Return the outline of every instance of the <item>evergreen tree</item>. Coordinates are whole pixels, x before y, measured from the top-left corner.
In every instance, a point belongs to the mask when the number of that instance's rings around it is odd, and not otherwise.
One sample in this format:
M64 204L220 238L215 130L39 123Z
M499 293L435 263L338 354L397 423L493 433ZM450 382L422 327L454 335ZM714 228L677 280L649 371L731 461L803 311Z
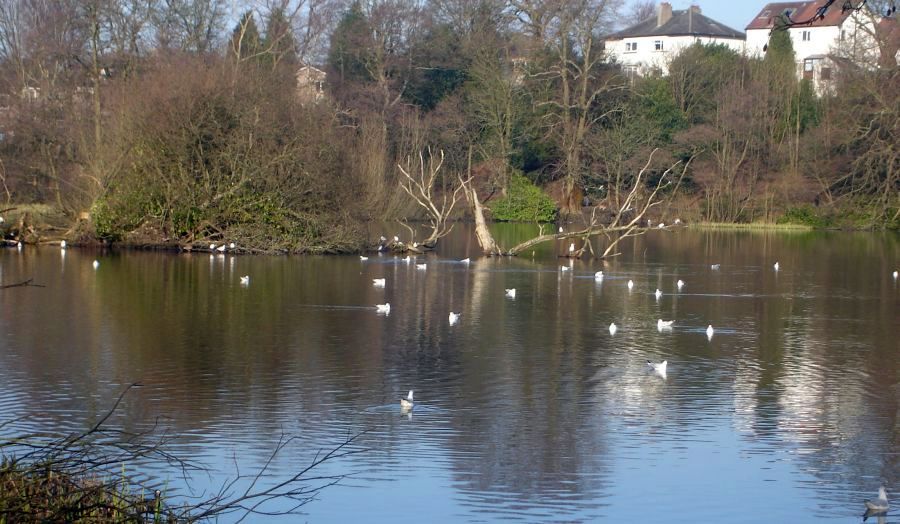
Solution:
M366 82L371 80L371 76L367 69L366 64L371 43L368 37L372 32L368 21L362 10L360 3L356 0L344 15L331 36L328 63L333 73L335 82L339 84Z
M285 14L284 9L279 7L273 10L270 14L267 21L264 46L273 66L277 66L280 64L287 64L292 66L296 66L298 62L296 51L296 44L292 28L288 19Z
M254 56L260 51L261 45L259 32L252 11L249 10L244 13L232 32L231 43L229 52L237 57L238 60L243 60Z

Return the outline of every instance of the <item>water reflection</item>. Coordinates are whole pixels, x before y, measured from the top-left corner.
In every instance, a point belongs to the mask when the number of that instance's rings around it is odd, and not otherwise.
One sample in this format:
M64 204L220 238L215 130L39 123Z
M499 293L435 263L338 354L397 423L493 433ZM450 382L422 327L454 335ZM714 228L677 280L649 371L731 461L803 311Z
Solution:
M890 275L900 256L898 237L872 234L768 234L737 232L656 232L621 245L622 255L605 261L558 260L566 246L549 244L519 258L481 258L470 231L458 227L437 252L414 261L386 254L358 257L254 257L91 252L49 249L0 250L0 275L5 283L31 278L47 287L0 290L0 411L4 420L29 415L12 429L81 429L97 418L127 383L146 384L127 397L115 423L131 428L143 428L161 414L179 435L178 450L215 468L211 479L195 479L195 488L215 486L232 472L235 456L243 471L265 460L281 433L300 436L298 446L276 461L275 472L287 472L350 433L371 429L361 439L368 452L327 466L325 472L354 474L307 508L310 521L418 520L423 513L458 520L584 521L635 516L657 521L843 521L861 515L861 501L880 485L897 486L899 395L897 325L900 291ZM526 225L498 229L498 240L507 245L531 233ZM415 389L415 410L402 414L398 398ZM665 378L648 370L646 361L668 361ZM656 329L659 318L675 320L673 329ZM391 303L390 315L378 315L374 305ZM447 322L450 311L462 314L456 326Z

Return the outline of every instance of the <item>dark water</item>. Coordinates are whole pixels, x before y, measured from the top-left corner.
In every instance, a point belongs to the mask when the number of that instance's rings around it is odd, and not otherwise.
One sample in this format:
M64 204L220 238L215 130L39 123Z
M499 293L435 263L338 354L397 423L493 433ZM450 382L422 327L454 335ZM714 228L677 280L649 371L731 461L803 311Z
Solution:
M0 250L0 282L7 284L30 278L46 287L0 289L0 422L25 417L0 433L84 430L106 411L127 383L144 384L128 394L111 423L127 429L144 429L157 418L177 437L170 450L211 468L191 480L193 490L212 490L231 477L258 469L283 434L298 437L274 461L267 481L280 481L350 435L367 430L354 444L363 452L321 466L319 473L350 475L303 508L310 522L530 521L755 522L854 522L882 483L900 505L900 284L890 273L900 267L900 237L880 234L657 231L622 245L622 254L608 262L575 260L564 273L554 245L518 258L480 259L472 231L459 227L437 253L418 259L425 271L396 257L260 257L89 252L48 247ZM149 468L176 494L190 494L178 471L159 466ZM399 399L414 388L417 403L411 416L400 414ZM505 244L530 233L524 226L497 230ZM646 368L647 359L669 361L665 379ZM671 331L657 331L659 318L676 321ZM390 315L376 314L374 304L390 302ZM448 325L450 311L462 313L458 325ZM371 279L384 277L387 286L376 289ZM515 300L504 297L506 287L518 290ZM606 277L598 284L592 274L602 268ZM711 341L704 333L708 323L716 329Z

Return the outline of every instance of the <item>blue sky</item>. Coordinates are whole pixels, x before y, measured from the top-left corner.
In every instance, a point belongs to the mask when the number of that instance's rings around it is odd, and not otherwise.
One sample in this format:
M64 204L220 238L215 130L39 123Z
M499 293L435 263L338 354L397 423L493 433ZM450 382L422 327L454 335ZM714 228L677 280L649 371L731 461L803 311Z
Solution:
M703 14L736 30L743 31L752 19L769 1L721 0L669 0L674 9L687 9L691 4L700 5Z

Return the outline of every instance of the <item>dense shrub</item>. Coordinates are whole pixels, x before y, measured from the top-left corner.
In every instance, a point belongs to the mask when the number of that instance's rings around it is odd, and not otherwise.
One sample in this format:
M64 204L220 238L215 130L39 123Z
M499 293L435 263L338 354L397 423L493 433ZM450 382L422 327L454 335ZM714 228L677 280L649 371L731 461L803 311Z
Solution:
M490 206L494 219L502 221L543 222L551 222L555 220L557 215L557 207L551 198L521 174L516 174L511 177L509 190L507 196L494 202Z

